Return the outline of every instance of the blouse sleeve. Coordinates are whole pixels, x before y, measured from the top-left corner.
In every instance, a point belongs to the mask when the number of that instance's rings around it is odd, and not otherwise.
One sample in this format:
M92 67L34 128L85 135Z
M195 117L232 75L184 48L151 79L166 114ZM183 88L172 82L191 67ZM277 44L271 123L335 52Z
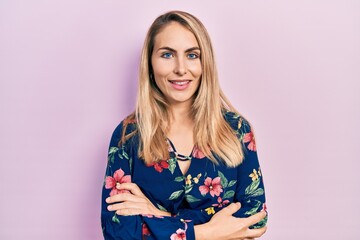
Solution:
M123 122L121 122L113 132L109 147L107 164L104 182L102 190L101 222L103 234L105 240L116 240L169 239L183 239L179 237L185 237L189 240L195 240L194 226L193 222L184 219L180 217L159 217L147 215L121 216L112 211L107 210L108 205L105 200L107 197L122 193L121 190L117 190L116 185L122 183L131 182L132 170L132 160L133 158L130 150L129 141L119 146L118 143L122 133Z
M184 209L179 209L177 216L182 218L183 219L190 219L192 220L194 225L202 224L207 222L211 220L212 215L207 214L206 211L205 211L201 209L190 209L182 208Z
M260 167L258 159L256 145L254 135L251 127L249 123L244 119L240 116L237 126L237 133L241 143L243 144L244 156L243 162L238 166L238 182L236 190L235 198L235 202L241 202L241 209L233 215L239 217L248 217L262 210L266 211L265 196L263 180L263 176ZM266 225L267 219L267 215L265 218L255 225L251 226L251 228L260 228Z

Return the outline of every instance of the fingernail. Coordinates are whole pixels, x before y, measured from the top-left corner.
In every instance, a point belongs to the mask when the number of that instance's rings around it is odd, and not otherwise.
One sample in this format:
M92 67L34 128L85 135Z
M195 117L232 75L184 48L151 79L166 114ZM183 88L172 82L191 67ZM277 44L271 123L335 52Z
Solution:
M105 202L106 201L108 204L110 202L110 198L106 198Z
M112 206L110 204L107 208L108 210L112 210Z

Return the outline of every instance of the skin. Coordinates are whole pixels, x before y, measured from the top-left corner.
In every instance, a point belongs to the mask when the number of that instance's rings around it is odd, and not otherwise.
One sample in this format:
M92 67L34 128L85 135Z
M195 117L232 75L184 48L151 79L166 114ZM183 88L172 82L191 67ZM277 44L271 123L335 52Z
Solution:
M183 106L189 109L191 106L194 95L199 86L202 69L200 59L200 51L199 46L195 37L191 32L181 25L179 23L173 22L164 27L164 28L155 38L154 50L151 58L152 66L156 84L164 95L168 103L173 107ZM188 88L180 91L175 89L171 86L170 80L191 80L190 84Z
M155 81L160 90L164 95L170 106L169 110L171 114L170 130L167 135L175 145L178 152L186 155L192 150L194 142L193 137L193 122L190 116L191 105L197 90L200 84L202 71L201 67L199 46L195 37L190 31L178 23L172 22L163 28L155 38L154 50L151 59ZM250 240L261 236L265 233L266 227L259 229L249 229L250 226L258 222L266 216L266 212L262 211L247 218L236 218L231 215L240 209L240 203L232 203L215 214L208 223L195 226L195 234L197 240L233 240L237 239L244 240ZM128 190L129 192L115 195L106 199L109 211L116 211L117 214L125 216L132 215L144 215L148 214L160 216L171 216L171 213L159 210L151 202L142 192L140 188L134 183L123 183L116 187L120 190ZM173 88L169 80L182 80L184 79L189 80L190 84L187 89L179 91ZM190 165L190 161L179 161L179 167L185 175Z
M250 226L258 222L266 216L266 212L262 211L247 218L238 218L231 216L242 207L239 203L232 203L215 214L208 223L197 225L195 227L196 240L241 240L249 240L260 237L266 232L267 228L266 226L260 229L249 229ZM115 195L106 199L106 202L112 205L107 206L109 211L115 211L119 215L127 216L134 215L147 215L147 214L159 216L171 216L170 213L157 209L143 193L135 183L124 183L117 187L120 190L127 190L130 192Z

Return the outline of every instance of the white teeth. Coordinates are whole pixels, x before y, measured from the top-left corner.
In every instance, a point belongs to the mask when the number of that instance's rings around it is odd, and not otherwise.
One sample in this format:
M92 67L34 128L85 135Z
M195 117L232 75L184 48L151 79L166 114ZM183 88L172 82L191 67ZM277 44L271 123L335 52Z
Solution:
M177 85L183 85L187 83L188 83L188 81L185 81L181 82L171 82Z

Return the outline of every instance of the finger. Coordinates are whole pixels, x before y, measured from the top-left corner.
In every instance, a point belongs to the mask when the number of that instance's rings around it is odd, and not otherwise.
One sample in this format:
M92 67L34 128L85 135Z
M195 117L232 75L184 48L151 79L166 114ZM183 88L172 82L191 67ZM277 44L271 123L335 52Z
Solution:
M121 202L127 201L134 202L145 202L145 199L142 198L138 196L136 196L130 193L119 193L121 194L114 195L106 199L106 202L110 204L110 203Z
M236 202L238 203L232 203L230 204L226 207L219 211L219 213L221 212L228 215L231 215L237 211L241 208L241 206L240 202Z
M110 211L116 211L126 209L145 209L144 203L126 202L121 202L123 203L118 203L110 205L106 208Z
M249 238L258 238L262 236L266 231L267 230L267 226L264 226L264 227L257 229L248 229L246 232L246 236Z
M133 183L121 183L123 184L119 184L117 187L118 190L127 190L131 192L133 194L139 196L144 196L144 195L140 189L137 184Z
M266 217L267 213L265 211L261 211L251 216L246 218L247 227L248 226L250 226L255 224L262 220L262 219Z
M125 209L121 209L116 211L116 213L117 215L126 216L139 215L144 214L141 209L138 209L129 208Z

